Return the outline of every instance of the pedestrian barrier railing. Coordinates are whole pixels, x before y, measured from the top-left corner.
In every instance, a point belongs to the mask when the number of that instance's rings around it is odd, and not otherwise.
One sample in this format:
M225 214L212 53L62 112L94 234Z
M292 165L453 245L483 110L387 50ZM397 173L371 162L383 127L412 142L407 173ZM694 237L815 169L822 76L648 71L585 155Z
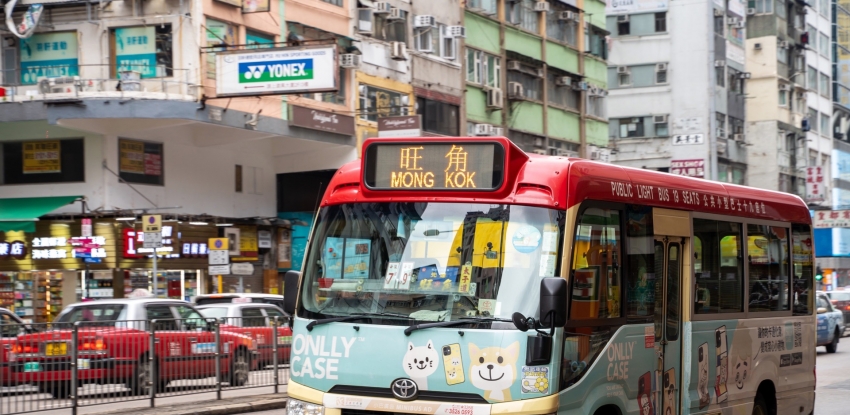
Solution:
M158 319L143 321L98 321L97 316L91 316L86 322L12 325L3 323L0 329L0 415L69 408L74 415L80 407L136 400L148 400L153 408L158 398L200 393L216 393L217 399L221 399L222 391L245 388L273 387L275 393L288 382L291 332L286 318L271 317Z

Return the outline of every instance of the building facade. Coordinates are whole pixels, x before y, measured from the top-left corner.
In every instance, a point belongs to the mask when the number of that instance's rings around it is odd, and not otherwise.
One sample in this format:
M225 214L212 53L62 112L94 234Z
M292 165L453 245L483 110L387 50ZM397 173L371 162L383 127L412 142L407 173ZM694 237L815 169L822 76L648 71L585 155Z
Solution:
M608 6L607 27L612 39L608 73L610 87L609 126L613 161L618 164L746 185L747 160L746 147L752 137L748 137L744 124L746 119L745 89L749 75L745 69L744 30L747 15L745 4L739 0L707 1L695 2L638 2L626 4L614 3Z
M466 31L464 62L466 122L464 129L468 135L505 135L526 151L559 156L581 156L594 159L607 159L608 149L606 106L608 83L606 75L608 49L606 44L605 3L597 0L518 1L498 0L467 0L464 16Z

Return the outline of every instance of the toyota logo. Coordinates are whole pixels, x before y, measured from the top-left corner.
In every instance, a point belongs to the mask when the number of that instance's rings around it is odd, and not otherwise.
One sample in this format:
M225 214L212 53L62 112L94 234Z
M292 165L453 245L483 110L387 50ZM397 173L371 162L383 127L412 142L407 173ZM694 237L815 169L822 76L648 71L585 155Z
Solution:
M406 378L400 378L393 381L391 385L391 390L396 399L404 401L408 401L415 400L418 396L419 390L417 384L413 380Z

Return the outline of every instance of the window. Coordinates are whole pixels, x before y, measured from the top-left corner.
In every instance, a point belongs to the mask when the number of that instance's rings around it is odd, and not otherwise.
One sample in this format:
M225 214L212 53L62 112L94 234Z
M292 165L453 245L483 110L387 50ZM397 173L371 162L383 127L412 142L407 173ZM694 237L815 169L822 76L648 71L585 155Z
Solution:
M339 68L339 89L335 92L330 92L318 93L318 100L325 102L343 105L346 103L346 94L348 79L347 69L343 68ZM303 96L310 98L310 94L304 94Z
M623 35L630 35L630 20L628 15L624 15L621 20L621 16L617 16L617 27L618 35L622 36Z
M272 324L276 321L280 324L286 321L286 317L284 313L277 309L273 308L264 308L266 314L269 318L269 323Z
M608 47L606 40L608 33L602 29L598 28L595 26L588 24L585 30L585 51L589 52L592 55L603 59L607 59Z
M517 25L526 30L534 33L538 33L538 12L534 11L534 6L537 0L518 0L506 3L506 20L512 24Z
M829 0L819 0L819 4L818 8L821 15L826 17L829 18L830 13L830 4ZM842 7L844 4L846 3L842 3Z
M778 62L786 64L788 63L788 49L782 46L783 45L778 45L777 48L777 58Z
M467 0L466 5L467 9L483 13L489 15L495 15L497 12L497 0Z
M718 87L725 87L726 67L724 66L716 66L715 69L715 77L716 83Z
M666 23L666 12L655 13L655 32L658 33L667 32Z
M592 97L590 94L586 94L587 104L587 115L596 117L604 119L607 118L606 112L607 104L606 106L605 96L597 95Z
M668 82L667 79L667 69L666 64L663 64L663 69L660 65L656 65L655 82L657 84L665 84Z
M467 64L466 66L467 74L466 78L468 82L479 84L486 87L501 88L501 62L499 57L478 50L467 48Z
M275 43L275 36L259 32L248 30L246 30L246 44L248 49L267 48L274 47Z
M826 114L822 113L820 115L820 132L825 135L829 134L830 116ZM829 164L824 164L827 165Z
M568 8L559 2L550 2L550 7L554 10L546 15L546 34L549 39L568 44L573 47L577 47L577 40L579 23L574 20L561 20L558 15L564 11L572 11L578 13L577 9Z
M389 42L398 42L407 43L407 11L401 10L400 11L402 19L398 20L388 20L386 14L374 14L374 37L377 39Z
M361 83L358 89L359 93L359 104L360 118L364 120L375 121L376 123L378 117L396 116L409 114L409 95L393 91L378 88Z
M626 315L630 321L640 321L651 322L655 312L655 295L656 275L661 275L662 270L656 270L652 208L645 206L632 206L626 207L627 221L630 225L626 227L629 242L626 254L627 272L625 276L626 290Z
M617 210L591 207L585 210L577 226L573 252L572 271L573 279L569 317L570 321L606 318L620 318L621 284L620 275L621 242L620 221L621 212Z
M695 297L695 314L735 313L744 311L743 304L743 267L741 241L742 237L742 224L736 223L694 218L693 222L694 242L694 270L696 278ZM735 203L735 200L724 197L717 201L722 204Z
M438 23L435 27L416 28L414 40L416 49L421 52L425 52L440 57L447 59L455 59L456 55L456 40L448 34L448 27L442 23Z
M541 136L526 133L514 130L509 130L508 133L510 140L526 152L530 152L536 149L544 149L546 146L546 138Z
M64 139L62 140L44 140L20 142L6 142L0 143L0 184L27 184L85 182L84 157L84 139Z
M717 136L720 138L724 138L727 136L726 123L726 115L722 113L717 112L715 116L716 118L716 126L718 130Z
M778 95L779 106L787 107L788 105L788 97L789 91L784 89L779 88Z
M25 333L24 326L20 324L8 314L3 313L0 322L0 336L7 338L15 338L20 334Z
M810 108L808 110L808 117L810 127L812 132L817 132L818 130L818 114L819 114L817 110Z
M422 123L422 130L448 136L459 136L459 106L438 101L417 97L417 114L421 115Z
M565 77L571 78L571 82L578 82L576 77L571 77L565 73L555 71L551 66L547 73L547 83L549 104L561 107L579 110L579 102L581 95L579 91L573 89L571 85L558 85L557 81Z
M179 329L173 311L170 306L164 305L152 305L146 307L146 321L158 320L154 326L153 329L157 331L175 331Z
M180 305L175 306L178 317L181 321L184 330L195 330L206 327L206 321L203 315L193 308L191 307Z
M163 143L149 142L119 138L119 177L126 182L131 183L157 185L164 185L163 157Z
M235 192L240 193L244 192L243 191L243 173L242 166L240 165L235 165Z
M661 123L656 123L654 124L655 128L655 136L658 137L668 137L669 135L669 126L668 122L665 122Z
M343 0L321 0L321 1L338 6L342 7L343 5Z
M507 78L508 82L519 82L523 87L523 94L525 98L532 100L542 100L542 78L537 76L537 70L540 68L535 68L523 65L523 70L519 71L508 71Z
M800 225L794 224L791 229L792 233L792 249L793 267L792 276L793 280L792 287L792 309L794 315L811 315L813 310L812 303L814 291L813 281L814 271L813 262L814 258L812 246L812 235L809 225Z
M236 27L227 23L208 18L205 21L206 46L212 49L207 49L206 58L206 79L216 79L216 64L215 51L224 51L226 46L238 44L237 37L238 32Z
M136 27L115 28L110 31L110 46L113 52L110 68L112 78L119 78L120 73L128 71L138 72L141 78L147 78L172 76L173 72L171 32L171 24Z
M730 134L744 134L744 120L730 116L728 117L729 131Z
M259 308L242 308L242 327L262 327L266 326L266 321L261 309Z
M77 31L67 32L37 33L26 39L16 39L19 46L17 64L20 75L20 84L25 85L35 85L41 77L79 76L77 36ZM4 61L4 69L8 68Z
M748 0L748 8L754 8L757 14L769 13L773 13L773 0Z
M719 36L724 36L726 24L725 26L725 16L714 16L714 21L713 19L714 27L714 33Z
M632 83L631 78L631 73L628 69L624 72L619 72L618 70L618 86L623 87L631 86Z
M103 305L94 305L78 306L68 309L55 319L54 324L54 328L71 328L75 322L86 323L85 326L115 326L116 321L126 319L126 311L124 305L116 304L105 304Z
M741 77L741 72L733 68L729 67L727 69L728 83L727 87L729 92L740 94L744 93L743 85L744 81Z
M778 16L784 20L787 19L787 13L786 4L784 0L777 0L776 5L776 12L777 16Z
M784 311L790 309L790 282L789 229L782 227L747 224L747 248L748 280L749 288L748 311L753 312Z
M809 65L807 69L807 88L817 93L818 87L818 72L816 69Z
M619 136L620 138L645 137L644 126L644 118L640 117L635 117L633 118L625 118L617 120L620 129Z
M829 76L823 73L819 73L819 78L820 82L819 83L820 94L825 97L829 98L830 94L830 88L829 90L830 83Z
M819 44L819 50L821 55L825 57L830 57L830 44L828 36L821 32L818 32ZM812 36L814 35L809 35Z

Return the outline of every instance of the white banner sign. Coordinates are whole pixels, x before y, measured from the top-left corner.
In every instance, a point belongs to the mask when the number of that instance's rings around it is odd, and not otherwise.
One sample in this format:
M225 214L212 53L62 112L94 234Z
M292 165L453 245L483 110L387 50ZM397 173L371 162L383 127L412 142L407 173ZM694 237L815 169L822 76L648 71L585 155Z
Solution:
M704 134L683 134L681 135L674 135L672 138L672 145L685 145L704 144L705 142Z
M668 0L612 0L607 2L606 15L634 14L661 11L666 11L668 8Z
M244 96L334 91L338 89L337 73L338 69L335 46L322 46L324 47L261 49L230 52L219 52L216 56L216 96Z
M230 273L230 266L228 265L216 265L214 266L209 266L208 269L208 274L211 275L229 275Z
M231 273L235 275L252 275L254 272L254 265L250 263L235 263L231 265Z
M806 200L810 202L817 201L824 201L825 185L825 168L818 166L814 167L806 167Z
M837 211L815 211L813 221L814 228L850 228L850 210L839 210Z

